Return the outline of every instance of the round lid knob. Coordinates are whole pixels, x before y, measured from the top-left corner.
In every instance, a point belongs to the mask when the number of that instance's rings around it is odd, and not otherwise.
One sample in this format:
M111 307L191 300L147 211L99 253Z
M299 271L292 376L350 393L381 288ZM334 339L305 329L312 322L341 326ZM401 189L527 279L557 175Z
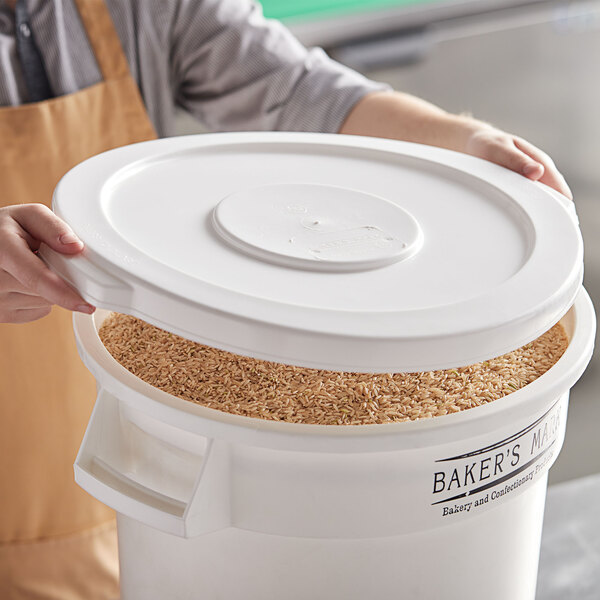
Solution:
M410 258L422 247L423 234L416 220L400 206L377 196L356 190L328 185L284 183L238 191L221 200L213 211L213 223L216 230L226 241L239 250L258 259L289 267L328 272L356 271L377 268Z

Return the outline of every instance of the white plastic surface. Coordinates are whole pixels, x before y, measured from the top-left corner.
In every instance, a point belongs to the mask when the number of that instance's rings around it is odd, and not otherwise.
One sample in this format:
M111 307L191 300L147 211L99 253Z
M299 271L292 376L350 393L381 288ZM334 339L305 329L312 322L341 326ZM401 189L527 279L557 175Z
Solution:
M434 530L418 531L400 536L353 540L297 538L263 534L231 528L193 539L184 539L169 535L123 515L117 516L122 600L186 600L199 598L206 600L483 600L534 600L547 475L543 475L531 488L491 511Z
M369 194L345 188L323 185L289 183L264 186L241 191L224 198L213 210L213 224L217 232L235 248L260 260L267 261L287 267L296 267L315 271L342 272L377 268L410 258L421 248L423 241L422 231L413 217L398 205Z
M455 414L415 422L365 426L311 426L243 418L183 401L147 385L120 366L103 347L96 332L106 313L73 316L80 355L99 383L99 398L77 459L75 470L79 484L118 512L122 600L181 600L198 597L208 600L275 600L392 598L400 593L412 599L453 598L480 600L483 589L488 600L533 600L548 468L558 455L563 440L569 390L590 360L595 332L595 315L589 298L583 289L573 307L562 321L570 339L569 348L553 368L529 386L493 403Z
M502 354L534 339L563 316L571 305L582 281L582 240L572 208L548 189L491 163L442 149L385 140L320 134L248 133L189 136L149 142L109 151L83 163L64 176L55 193L54 208L87 244L83 257L67 258L43 249L44 258L94 305L135 315L185 337L240 354L308 367L370 372L418 371L469 364Z

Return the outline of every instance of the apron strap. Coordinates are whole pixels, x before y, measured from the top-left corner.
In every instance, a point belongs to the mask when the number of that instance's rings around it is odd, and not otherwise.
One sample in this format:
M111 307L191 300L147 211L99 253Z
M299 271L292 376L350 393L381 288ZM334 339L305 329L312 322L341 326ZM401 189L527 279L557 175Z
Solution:
M39 50L34 38L26 5L24 0L18 0L15 6L16 44L17 52L21 65L24 79L28 93L28 99L31 103L43 101L54 96L50 85L45 67Z
M88 36L104 81L121 78L130 75L129 67L124 54L120 40L116 32L109 12L103 0L75 0L81 19Z

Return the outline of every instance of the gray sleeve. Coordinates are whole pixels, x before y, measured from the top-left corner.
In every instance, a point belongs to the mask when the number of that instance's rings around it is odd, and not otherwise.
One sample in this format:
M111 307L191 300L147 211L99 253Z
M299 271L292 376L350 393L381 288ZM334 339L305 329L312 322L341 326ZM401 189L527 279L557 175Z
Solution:
M173 31L172 66L177 103L196 117L209 129L215 131L240 130L272 130L337 132L350 109L367 93L390 88L374 82L328 58L321 49L306 49L278 22L265 19L259 7L251 0L181 0Z

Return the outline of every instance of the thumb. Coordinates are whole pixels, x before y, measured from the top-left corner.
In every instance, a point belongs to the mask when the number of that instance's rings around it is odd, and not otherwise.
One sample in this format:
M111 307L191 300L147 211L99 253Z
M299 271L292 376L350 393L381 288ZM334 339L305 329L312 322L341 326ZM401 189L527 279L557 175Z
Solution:
M84 245L67 224L53 213L50 209L41 204L25 204L14 207L12 214L13 218L35 243L37 247L43 242L57 252L65 254L77 254L83 250Z

